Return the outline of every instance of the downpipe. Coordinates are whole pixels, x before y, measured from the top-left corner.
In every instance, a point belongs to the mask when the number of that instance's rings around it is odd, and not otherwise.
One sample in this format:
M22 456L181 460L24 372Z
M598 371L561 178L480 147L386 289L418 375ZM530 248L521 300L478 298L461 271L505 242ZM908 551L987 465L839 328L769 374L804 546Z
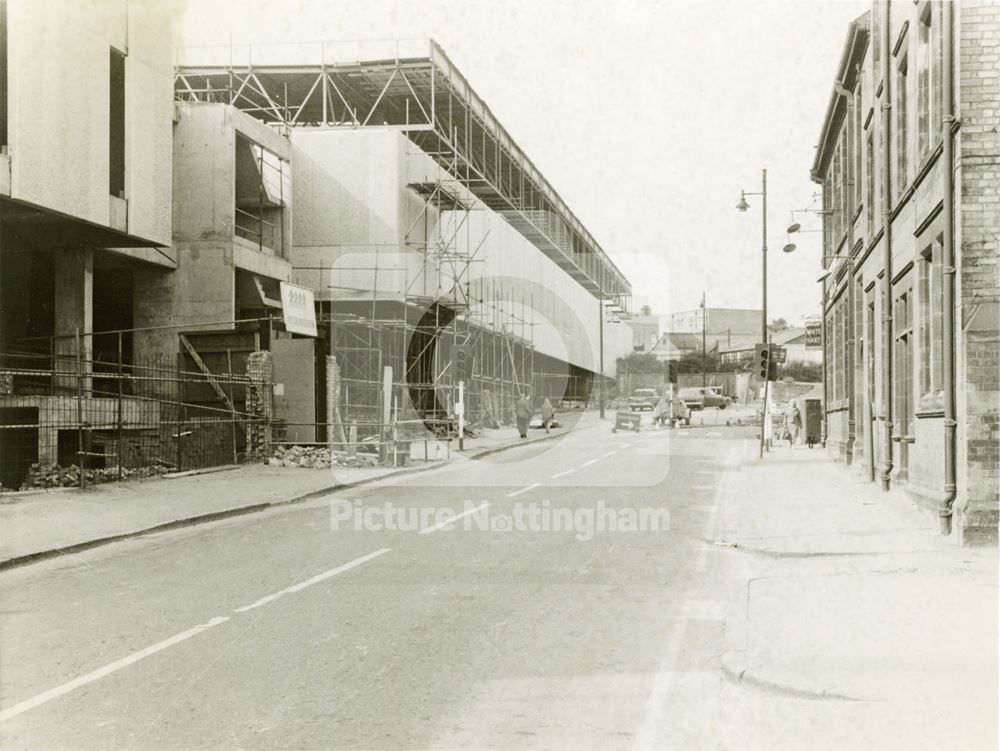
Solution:
M855 354L856 338L855 323L855 283L853 258L855 238L853 212L848 213L847 257L848 272L847 277L847 322L848 336L846 342L847 349L846 378L846 390L848 401L848 411L847 434L845 445L845 466L852 466L856 433ZM838 95L844 98L846 106L846 121L848 125L848 137L851 141L847 153L852 153L858 146L854 141L853 127L855 106L853 95L844 85L844 81L835 81L835 89ZM848 194L853 197L855 193L855 182L852 178L848 184Z
M893 373L892 310L892 255L891 240L892 184L891 180L892 130L890 121L892 113L891 97L892 85L890 58L891 43L888 17L882 22L882 59L883 99L881 105L883 137L883 168L882 172L883 194L883 283L882 337L883 381L882 387L884 430L884 451L881 481L883 491L889 491L891 484L891 474L893 467L892 447L893 421L893 401L892 378Z
M956 342L954 301L955 279L954 218L954 127L956 122L953 95L954 54L953 39L953 4L945 3L942 9L943 63L944 70L942 91L945 113L943 120L943 210L944 218L942 276L944 283L942 291L943 321L942 363L944 396L945 494L939 509L940 530L943 535L949 535L952 530L953 507L957 494L956 472L957 456L956 430L955 353Z

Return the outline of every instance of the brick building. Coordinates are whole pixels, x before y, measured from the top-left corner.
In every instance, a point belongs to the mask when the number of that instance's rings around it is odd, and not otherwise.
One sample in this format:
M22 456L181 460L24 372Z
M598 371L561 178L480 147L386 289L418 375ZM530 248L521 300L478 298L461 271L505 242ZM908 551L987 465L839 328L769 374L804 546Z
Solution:
M943 533L953 529L965 544L997 539L1000 290L997 269L1000 209L1000 4L986 0L950 2L876 2L849 26L811 173L824 193L823 295L828 447L848 464L858 463L872 481L905 488L918 503L940 515Z

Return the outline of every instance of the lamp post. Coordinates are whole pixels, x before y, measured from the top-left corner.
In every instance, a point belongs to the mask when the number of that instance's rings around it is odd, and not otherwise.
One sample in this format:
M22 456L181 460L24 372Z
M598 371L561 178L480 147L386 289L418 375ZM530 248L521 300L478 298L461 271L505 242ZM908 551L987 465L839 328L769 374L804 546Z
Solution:
M768 343L767 319L767 184L766 167L762 172L762 191L758 193L741 191L740 199L735 208L741 212L746 212L749 207L745 197L758 195L762 197L762 331L762 343Z
M766 167L762 171L762 191L758 193L748 193L742 190L739 201L736 206L737 210L744 212L750 207L745 198L749 195L760 195L762 199L762 319L761 340L762 344L767 345L769 341L767 323L767 185ZM768 401L769 380L765 378L761 425L761 431L759 457L763 458L766 443L765 435L769 426Z
M599 298L600 317L599 332L599 365L600 371L598 379L599 393L599 415L602 421L605 417L604 367L604 320L605 314L603 289L601 290Z

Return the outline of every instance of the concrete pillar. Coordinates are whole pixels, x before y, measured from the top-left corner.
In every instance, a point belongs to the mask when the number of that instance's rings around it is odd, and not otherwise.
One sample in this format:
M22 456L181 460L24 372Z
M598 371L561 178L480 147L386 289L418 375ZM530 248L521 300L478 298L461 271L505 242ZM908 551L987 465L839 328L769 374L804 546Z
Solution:
M54 385L57 390L75 393L80 386L88 394L91 389L91 365L93 314L93 249L73 249L55 251L55 295L54 308L55 320L54 331L56 338L54 342L55 368L61 375L54 378ZM88 376L78 383L76 366L77 352L77 341L75 337L77 329L83 334L89 334L80 338L82 369Z

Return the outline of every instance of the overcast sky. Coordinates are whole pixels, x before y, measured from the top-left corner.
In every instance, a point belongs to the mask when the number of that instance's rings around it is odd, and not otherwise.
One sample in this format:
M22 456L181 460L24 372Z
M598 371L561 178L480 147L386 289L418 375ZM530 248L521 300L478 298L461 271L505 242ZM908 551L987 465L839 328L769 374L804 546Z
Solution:
M819 310L819 233L801 234L795 254L782 254L791 210L819 206L809 172L848 23L868 8L868 2L809 0L599 2L595 0L534 0L530 2L341 0L189 0L182 26L183 44L243 43L431 37L438 41L505 127L631 281L636 303L648 301L657 313L696 308L704 289L712 307L760 307L761 198L750 196L751 209L743 215L734 209L741 188L759 193L763 166L768 169L769 316L796 321ZM800 215L804 227L818 228L818 216Z

